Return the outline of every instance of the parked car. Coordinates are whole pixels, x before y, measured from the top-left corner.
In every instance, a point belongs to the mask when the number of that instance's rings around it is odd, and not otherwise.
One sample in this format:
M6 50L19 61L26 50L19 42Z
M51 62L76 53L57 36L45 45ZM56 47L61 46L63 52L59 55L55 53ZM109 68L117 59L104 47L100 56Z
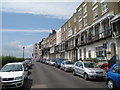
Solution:
M48 64L50 63L50 60L46 60L45 63Z
M2 89L2 85L1 78L0 76L0 90Z
M22 62L18 62L20 63L9 63L3 66L3 67L0 71L0 75L2 84L2 88L13 88L22 87L24 85L24 81L28 78L28 71L27 66L26 68Z
M45 63L46 61L46 59L44 59L43 58L42 63Z
M55 60L50 60L49 65L54 66L55 64Z
M94 63L92 62L83 61L79 61L75 63L73 67L73 74L75 75L76 74L81 76L85 78L83 79L87 79L85 80L90 79L101 79L105 78L106 74L106 72L100 68Z
M120 88L120 63L118 64L114 64L110 69L107 74L106 79L106 84L109 89L114 89L115 87Z
M28 69L31 69L32 65L32 64L31 60L26 60L22 62L27 65Z
M39 59L39 63L40 61L42 64L43 59Z
M62 61L60 68L61 69L63 69L65 71L73 71L73 68L74 62L70 60L66 60Z
M60 68L61 62L65 59L61 58L56 58L55 61L55 67Z
M39 59L37 60L36 61L36 62L40 62L40 59Z
M100 68L106 71L107 72L109 70L108 63L103 63Z

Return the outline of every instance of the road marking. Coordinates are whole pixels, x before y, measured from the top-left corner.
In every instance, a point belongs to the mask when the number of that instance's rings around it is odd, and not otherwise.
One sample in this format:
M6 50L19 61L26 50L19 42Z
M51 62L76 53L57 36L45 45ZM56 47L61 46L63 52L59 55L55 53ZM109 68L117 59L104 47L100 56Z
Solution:
M39 85L34 85L30 88L47 88L47 86L43 84L37 84Z

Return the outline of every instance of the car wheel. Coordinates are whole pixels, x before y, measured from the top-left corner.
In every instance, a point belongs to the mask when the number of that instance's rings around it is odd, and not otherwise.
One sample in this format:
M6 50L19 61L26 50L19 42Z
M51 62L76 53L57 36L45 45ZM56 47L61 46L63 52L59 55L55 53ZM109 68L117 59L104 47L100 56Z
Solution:
M114 84L112 80L110 78L107 82L107 87L112 90L113 88L114 90Z
M28 76L24 79L27 80L28 80Z
M76 73L74 69L73 71L73 75L76 75Z
M64 68L64 71L67 72L67 68Z
M84 77L84 79L87 80L89 79L87 74L85 72Z
M62 67L60 67L60 70L62 70Z

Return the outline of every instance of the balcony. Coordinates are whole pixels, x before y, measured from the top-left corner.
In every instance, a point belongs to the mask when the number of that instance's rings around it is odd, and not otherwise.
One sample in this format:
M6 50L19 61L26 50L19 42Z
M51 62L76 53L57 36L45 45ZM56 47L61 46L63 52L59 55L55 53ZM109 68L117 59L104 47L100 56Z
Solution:
M92 37L92 42L95 41L96 41L110 37L112 35L111 30L112 29L109 29L104 31L100 33L99 33ZM89 40L89 42L90 42L90 41Z
M112 30L110 29L108 29L104 31L95 35L89 34L84 36L87 36L85 38L81 38L81 41L76 43L76 44L78 47L81 46L95 42L97 42L98 41L109 37L112 36Z
M77 48L73 45L69 45L66 49L67 51L76 49Z

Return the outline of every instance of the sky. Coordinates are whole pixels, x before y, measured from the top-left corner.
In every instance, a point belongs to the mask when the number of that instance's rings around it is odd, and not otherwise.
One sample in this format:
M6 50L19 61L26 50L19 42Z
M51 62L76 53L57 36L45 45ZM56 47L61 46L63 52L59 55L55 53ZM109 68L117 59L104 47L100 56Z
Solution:
M22 57L23 45L25 48L25 57L31 57L33 50L33 44L40 42L42 38L46 38L51 32L52 29L57 30L69 19L83 0L2 0L2 2L0 6L0 38L1 43L0 46L1 47L0 52L3 56L9 56Z

